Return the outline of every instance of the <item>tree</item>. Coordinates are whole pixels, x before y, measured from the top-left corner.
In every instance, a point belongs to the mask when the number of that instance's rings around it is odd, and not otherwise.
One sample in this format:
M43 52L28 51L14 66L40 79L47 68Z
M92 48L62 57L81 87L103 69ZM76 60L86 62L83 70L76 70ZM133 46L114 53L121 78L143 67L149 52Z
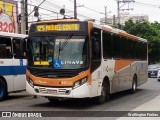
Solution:
M156 22L152 23L146 22L148 21L139 22L135 22L135 24L132 20L128 20L123 27L123 30L127 31L129 33L143 38L148 40L148 49L149 63L153 63L160 62L160 23Z

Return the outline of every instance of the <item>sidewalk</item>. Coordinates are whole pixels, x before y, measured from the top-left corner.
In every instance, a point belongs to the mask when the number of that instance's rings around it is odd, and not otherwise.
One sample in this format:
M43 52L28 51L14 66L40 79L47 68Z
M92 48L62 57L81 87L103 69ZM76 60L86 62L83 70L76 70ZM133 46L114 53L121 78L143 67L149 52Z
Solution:
M143 111L141 112L145 111L149 111L147 112L152 113L152 111L158 111L159 115L158 113L158 117L123 117L116 119L119 120L160 120L160 95L158 96L153 99L149 101L134 109L131 111Z

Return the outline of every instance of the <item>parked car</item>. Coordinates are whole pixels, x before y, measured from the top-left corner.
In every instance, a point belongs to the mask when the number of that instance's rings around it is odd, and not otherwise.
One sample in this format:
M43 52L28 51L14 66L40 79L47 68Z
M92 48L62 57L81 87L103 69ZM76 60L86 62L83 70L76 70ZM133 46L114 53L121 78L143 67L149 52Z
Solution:
M160 81L160 68L158 69L157 80Z
M158 71L159 68L160 70L160 64L151 64L153 65L149 65L148 68L148 77L157 77Z

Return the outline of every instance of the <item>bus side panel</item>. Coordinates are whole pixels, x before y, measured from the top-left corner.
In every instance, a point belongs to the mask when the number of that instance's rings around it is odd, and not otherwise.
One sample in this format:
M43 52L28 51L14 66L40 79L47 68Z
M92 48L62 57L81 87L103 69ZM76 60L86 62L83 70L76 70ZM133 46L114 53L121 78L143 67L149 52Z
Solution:
M14 91L13 82L13 75L6 75L8 76L3 76L5 79L7 83L8 91L9 92L13 92Z
M26 88L26 84L25 86L26 82L26 74L25 76L26 70L26 59L13 59L14 69L15 73L13 74L15 74L13 80L14 78L14 91L21 90L27 89Z
M92 91L92 96L97 96L101 95L101 91L102 83L105 77L108 77L109 78L110 86L110 93L113 93L118 91L118 79L115 77L114 76L115 73L114 72L115 60L103 60L103 58L100 66L100 67L95 70L92 74L92 88L91 93Z
M133 67L132 70L132 76L133 76L135 72L137 75L137 86L139 86L144 83L147 82L148 78L148 65L147 61L138 61L132 64Z
M119 91L121 91L126 90L131 88L131 85L130 87L131 83L132 76L131 73L131 68L132 70L131 64L135 61L131 60L116 60L115 69L117 77L118 75L119 83Z
M10 59L0 59L0 76L4 77L7 83L8 88L8 92L12 92L14 90L13 85L13 74L11 74L12 72L12 67L11 69L12 63L12 58Z
M148 81L148 63L149 62L145 61L143 63L143 70L144 68L143 72L144 76L143 74L144 77L142 78L142 82L138 84L138 86ZM141 65L141 67L142 67L142 66Z
M128 66L117 72L116 75L118 77L119 85L119 91L121 91L126 90L131 88L130 83L131 85L131 76L132 78L131 73L131 69L132 69L130 65L128 65Z
M91 89L91 97L94 97L100 95L100 92L98 92L99 90L98 89L102 88L100 87L102 79L101 76L101 67L98 68L91 74L92 78L91 76L92 80Z
M102 59L102 65L101 63L102 73L102 78L105 79L103 78L108 77L110 82L110 93L114 93L118 91L119 89L118 77L115 75L114 66L115 68L115 60L111 59Z
M116 61L115 70L116 72L115 77L117 77L119 82L119 90L117 91L121 91L125 90L133 88L132 87L133 76L136 75L137 75L137 86L138 86L146 82L147 80L147 62L143 61L138 61L122 60L118 60ZM126 64L123 64L124 63Z
M139 86L145 83L146 81L147 83L148 77L148 64L145 60L142 64L141 62L141 69L142 69L140 77L141 77L140 80L140 82L138 82L138 86Z

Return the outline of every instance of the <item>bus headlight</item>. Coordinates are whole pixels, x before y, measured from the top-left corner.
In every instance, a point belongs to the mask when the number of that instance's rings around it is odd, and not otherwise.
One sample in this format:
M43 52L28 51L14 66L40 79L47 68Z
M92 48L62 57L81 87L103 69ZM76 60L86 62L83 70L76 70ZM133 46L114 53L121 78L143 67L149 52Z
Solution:
M73 88L74 89L86 83L87 81L87 77L84 78L80 80L75 82Z
M34 87L34 82L28 77L27 76L27 81L31 87Z

